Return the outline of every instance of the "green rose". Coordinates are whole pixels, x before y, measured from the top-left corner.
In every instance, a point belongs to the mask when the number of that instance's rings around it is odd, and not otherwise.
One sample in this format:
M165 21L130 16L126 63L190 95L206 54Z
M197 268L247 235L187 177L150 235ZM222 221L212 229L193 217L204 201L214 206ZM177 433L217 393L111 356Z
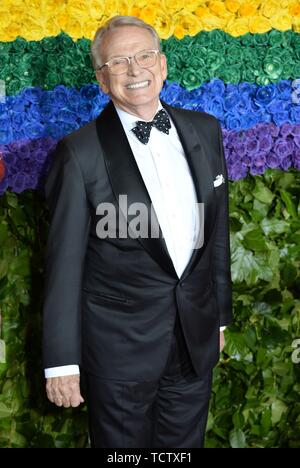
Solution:
M283 37L283 41L282 45L289 48L291 47L293 35L295 34L292 30L289 30L282 32Z
M298 78L300 75L300 62L299 62L295 64L294 63L292 74L292 78Z
M49 89L53 88L57 85L58 85L62 83L62 77L61 73L57 70L51 70L53 69L49 70L48 70L46 75L45 78L45 84L48 90Z
M209 45L209 32L205 31L201 31L201 32L197 34L194 38L195 44L198 44L206 47L207 46Z
M66 69L65 71L64 69L62 76L63 76L63 80L66 86L70 87L74 86L74 83L77 83L77 74L76 69L72 70L70 69Z
M56 37L50 37L42 40L42 48L47 52L53 52L57 50L58 48L58 43L56 39Z
M206 66L205 62L201 57L197 57L197 56L192 55L187 59L186 64L186 68L191 68L196 70L200 68L205 68Z
M208 40L206 43L206 45L208 45L212 47L216 47L217 46L222 47L226 42L230 41L230 36L223 31L216 29L211 31L210 31L208 35Z
M224 67L220 69L219 70L219 76L224 82L229 83L237 83L241 81L241 67L238 65L233 65L230 67Z
M15 95L20 92L22 88L22 84L20 80L20 79L13 77L15 78L11 79L7 85L7 93L10 95Z
M270 84L271 81L270 80L268 76L261 74L256 78L256 83L261 86L265 86L269 84Z
M15 52L21 52L25 50L26 50L28 44L26 40L20 37L18 37L14 42L13 40L12 46L12 50Z
M248 46L246 47L252 46L254 41L253 36L251 33L247 33L240 37L240 41L243 46Z
M78 39L75 45L76 49L85 55L89 54L90 52L91 41L88 40L84 38L80 39Z
M2 68L7 64L9 63L10 59L9 55L2 53L4 54L0 54L0 73L2 72Z
M281 74L280 79L287 80L285 79L290 79L292 77L293 69L294 67L292 62L284 62L283 69Z
M268 45L269 43L269 35L266 33L262 33L264 34L254 34L253 37L253 41L252 43L254 46L259 45L257 46Z
M32 41L31 40L29 49L30 53L37 55L39 55L43 53L42 42L43 41Z
M162 40L161 43L162 50L165 54L172 51L177 50L180 43L180 42L176 37L172 36L167 40Z
M243 51L242 53L242 48L234 44L233 44L229 46L226 51L226 60L225 58L226 64L228 64L229 65L237 63L241 63L242 59Z
M241 80L247 82L251 83L255 83L255 77L253 73L252 69L244 68L241 73Z
M272 80L278 80L281 76L283 69L282 63L278 60L271 60L269 57L264 63L263 68L266 73L267 76Z
M8 54L12 46L12 43L10 42L0 42L0 57L3 54Z
M203 76L201 71L199 70L195 70L191 68L187 69L184 69L181 76L181 84L189 91L190 91L199 87L203 81Z
M58 44L58 48L64 52L70 50L75 47L74 43L71 37L64 33L62 33L57 36Z
M282 32L281 32L277 30L271 30L269 34L269 42L271 46L281 46L282 43L284 39Z
M57 56L57 54L52 54L48 53L46 57L46 64L47 68L55 69L57 66L57 65L61 58L61 56Z
M205 59L206 66L211 74L212 73L219 69L221 66L222 68L225 61L224 56L225 55L221 55L213 51L209 51Z
M170 81L180 82L181 74L181 73L178 68L171 65L168 65L168 72L167 79Z

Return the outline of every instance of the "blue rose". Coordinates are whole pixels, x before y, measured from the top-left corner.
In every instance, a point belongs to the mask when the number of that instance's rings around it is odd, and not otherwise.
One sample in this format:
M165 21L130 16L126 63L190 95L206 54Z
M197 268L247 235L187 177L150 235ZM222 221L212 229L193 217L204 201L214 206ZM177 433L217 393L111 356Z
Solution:
M274 85L266 85L268 86L258 87L254 97L254 102L259 106L265 106L273 101L276 97L277 93L276 94L276 89Z

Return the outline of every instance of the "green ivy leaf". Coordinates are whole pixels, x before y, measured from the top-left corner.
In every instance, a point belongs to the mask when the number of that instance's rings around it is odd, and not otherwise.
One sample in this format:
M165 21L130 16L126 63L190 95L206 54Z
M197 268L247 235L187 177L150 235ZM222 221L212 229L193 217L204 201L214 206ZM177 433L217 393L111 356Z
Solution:
M256 179L256 183L255 187L253 191L253 196L262 203L270 205L274 199L274 195L271 190L268 189L264 184L261 179Z
M231 448L246 448L246 437L244 433L241 429L236 429L238 430L232 430L230 433L230 438L229 436L230 444Z

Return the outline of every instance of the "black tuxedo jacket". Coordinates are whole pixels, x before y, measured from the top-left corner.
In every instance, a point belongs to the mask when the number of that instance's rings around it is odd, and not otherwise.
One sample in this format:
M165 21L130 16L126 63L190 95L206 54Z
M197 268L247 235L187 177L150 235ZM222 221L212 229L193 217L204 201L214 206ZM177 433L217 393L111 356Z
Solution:
M149 381L158 379L164 370L169 350L176 311L180 317L189 352L197 375L202 376L217 363L219 356L219 327L232 321L227 180L220 126L214 117L205 113L173 108L163 102L178 131L194 181L198 202L204 203L205 213L204 243L202 248L195 250L181 278L177 276L163 238L114 238L100 239L95 232L99 217L96 212L99 203L108 202L114 204L118 216L119 211L118 196L126 194L128 203L141 202L150 207L151 201L136 163L125 133L113 104L109 103L97 119L62 140L59 144L46 184L46 196L51 218L46 258L46 280L43 327L43 351L45 368L79 363L88 373L107 379ZM222 173L226 182L214 188L214 179Z

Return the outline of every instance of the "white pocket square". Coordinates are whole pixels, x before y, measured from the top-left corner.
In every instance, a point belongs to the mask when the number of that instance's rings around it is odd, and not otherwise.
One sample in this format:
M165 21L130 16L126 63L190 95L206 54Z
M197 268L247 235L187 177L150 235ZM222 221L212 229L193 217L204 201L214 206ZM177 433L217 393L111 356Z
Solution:
M216 187L217 187L224 183L225 183L225 179L223 175L221 174L219 175L217 175L213 183L215 188Z

